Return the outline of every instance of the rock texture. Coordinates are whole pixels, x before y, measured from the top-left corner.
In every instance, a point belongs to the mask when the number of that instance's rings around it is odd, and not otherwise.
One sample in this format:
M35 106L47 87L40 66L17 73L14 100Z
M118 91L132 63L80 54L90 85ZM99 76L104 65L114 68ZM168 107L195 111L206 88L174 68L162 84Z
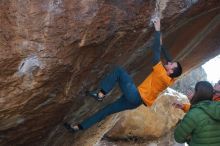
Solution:
M150 54L149 48L151 41L153 29L149 23L151 16L155 14L155 7L162 18L162 30L164 34L164 44L168 46L172 55L182 63L185 71L220 53L220 32L220 23L219 19L220 5L220 0L197 0L193 1L185 0L150 1L138 0L105 0L15 0L11 1L5 0L0 0L0 117L0 145L6 146L11 145L75 145L72 136L68 136L67 132L62 127L63 121L79 122L116 98L110 98L101 104L85 96L85 90L95 87L104 74L116 64L124 66L132 75L137 85L150 71ZM111 95L114 97L119 94L116 92Z
M200 66L201 67L196 68L191 71L190 71L187 73L186 73L179 78L177 82L175 82L175 83L172 87L173 89L182 93L186 95L187 95L188 91L191 90L193 91L195 86L195 85L198 81L207 80L207 75L204 69Z
M183 117L184 113L182 110L175 108L171 104L176 100L183 100L181 101L185 103L188 101L186 96L184 96L181 94L170 89L164 93L159 96L158 97L156 101L151 107L147 107L143 105L136 109L128 112L124 112L124 114L121 114L120 119L115 125L107 134L107 136L113 139L125 139L131 137L138 137L144 139L155 139L161 137L170 131L170 129L174 127L179 120Z

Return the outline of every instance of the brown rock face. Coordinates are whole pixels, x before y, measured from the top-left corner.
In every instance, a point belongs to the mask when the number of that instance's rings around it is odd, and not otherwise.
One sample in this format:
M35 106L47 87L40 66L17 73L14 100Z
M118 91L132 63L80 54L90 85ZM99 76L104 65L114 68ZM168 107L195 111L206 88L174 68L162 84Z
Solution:
M85 90L96 87L98 82L104 74L115 65L122 65L133 75L136 82L140 83L150 70L150 55L149 47L151 43L153 28L148 24L151 17L155 12L155 1L131 0L40 0L0 0L0 145L74 145L72 138L62 127L63 121L77 122L82 120L92 114L98 109L113 100L113 98L106 99L102 104L96 102L92 99L85 96ZM162 30L164 34L164 43L170 48L169 50L183 65L185 71L220 53L220 0L196 0L192 1L184 0L168 0L166 1L161 1L158 6L162 19ZM113 93L113 97L118 93Z

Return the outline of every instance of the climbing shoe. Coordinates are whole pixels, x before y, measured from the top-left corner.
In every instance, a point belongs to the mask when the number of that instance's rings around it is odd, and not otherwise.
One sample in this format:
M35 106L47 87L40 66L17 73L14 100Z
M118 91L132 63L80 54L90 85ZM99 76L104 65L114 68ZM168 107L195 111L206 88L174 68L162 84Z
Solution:
M80 126L78 125L73 126L73 127L69 124L68 123L64 123L64 126L69 132L74 133L80 130Z
M104 99L105 95L102 90L96 90L92 91L86 91L86 95L90 96L94 98L99 101L102 101Z

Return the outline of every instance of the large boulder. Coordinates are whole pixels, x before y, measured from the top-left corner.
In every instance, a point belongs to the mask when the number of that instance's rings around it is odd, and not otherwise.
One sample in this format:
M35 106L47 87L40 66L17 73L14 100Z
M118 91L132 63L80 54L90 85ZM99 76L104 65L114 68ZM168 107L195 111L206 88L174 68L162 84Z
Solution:
M107 133L107 137L114 139L128 139L134 137L138 137L141 139L158 139L158 138L163 136L167 133L170 132L173 127L175 127L176 123L183 117L184 113L183 111L179 109L174 107L172 104L176 101L183 103L188 103L188 101L187 97L180 93L176 92L172 89L168 89L165 93L161 94L157 99L156 101L151 107L141 106L135 110L132 110L124 113L120 115L120 119L111 130Z

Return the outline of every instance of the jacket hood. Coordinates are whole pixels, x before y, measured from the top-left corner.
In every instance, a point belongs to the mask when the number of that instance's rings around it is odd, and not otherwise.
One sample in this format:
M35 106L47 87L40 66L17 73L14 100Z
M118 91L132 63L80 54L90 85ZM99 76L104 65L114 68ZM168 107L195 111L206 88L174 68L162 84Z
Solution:
M211 101L205 100L207 101L202 101L192 106L193 109L194 107L202 109L203 111L213 119L218 120L216 121L220 121L220 102L218 101Z

